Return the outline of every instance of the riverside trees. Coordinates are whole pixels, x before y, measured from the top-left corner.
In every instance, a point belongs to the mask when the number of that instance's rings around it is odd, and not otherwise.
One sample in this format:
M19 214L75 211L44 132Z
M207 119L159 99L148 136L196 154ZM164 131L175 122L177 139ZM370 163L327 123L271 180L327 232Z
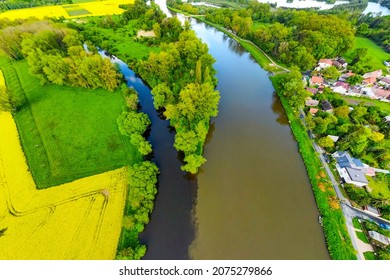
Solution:
M220 97L219 92L214 90L216 82L214 75L215 71L212 66L215 61L208 52L207 45L201 42L192 30L185 30L180 33L178 41L161 45L162 51L159 53L152 53L147 60L140 62L137 67L140 74L153 88L152 93L154 97L154 105L156 109L165 108L164 116L170 120L170 124L176 129L175 148L184 153L186 163L182 168L185 172L196 173L201 165L206 161L202 156L204 144L209 127L210 118L216 116L218 112L218 105Z

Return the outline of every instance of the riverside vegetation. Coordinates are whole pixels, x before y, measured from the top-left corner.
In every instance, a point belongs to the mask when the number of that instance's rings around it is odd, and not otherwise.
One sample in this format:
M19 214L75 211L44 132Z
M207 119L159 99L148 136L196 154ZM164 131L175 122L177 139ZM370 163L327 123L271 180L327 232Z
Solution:
M117 201L115 224L119 230L122 224L122 232L119 239L119 231L113 231L117 237L110 237L110 244L106 243L98 250L108 250L106 255L86 255L85 258L112 258L117 254L118 259L140 259L147 249L138 241L138 235L148 221L148 216L152 210L157 181L158 168L153 163L143 160L143 156L151 152L150 143L146 141L143 135L150 122L145 114L139 113L137 94L125 85L119 90L122 79L114 65L93 51L88 52L83 49L84 38L79 32L60 23L30 19L14 21L2 21L2 27L0 31L1 51L0 67L4 73L6 86L1 86L2 111L9 111L13 113L20 133L21 141L31 171L38 188L44 189L80 178L120 167L129 165L128 169L123 169L121 179L128 177L128 186L111 190L121 196L121 200L117 200L109 187L96 191L104 199L101 205L95 203L87 206L88 196L81 194L81 200L76 200L79 209L96 208L97 213L104 213L108 207L106 201ZM73 253L59 255L47 254L52 250L44 250L39 257L43 259L60 258L83 258L80 254L82 249L75 245ZM84 179L70 183L71 187L66 185L55 187L56 193L66 199L69 188L78 188L86 190L83 186ZM11 251L3 252L2 258L18 258L27 259L39 256L27 250L25 255L13 255ZM10 238L18 238L18 231L9 219L7 223L1 226L9 229ZM95 232L88 235L98 237L101 231L106 232L109 226L99 222ZM84 240L83 234L89 234L83 230L69 235L75 240ZM25 191L36 184L20 182L17 187ZM58 210L53 221L61 222L66 217ZM41 195L51 193L51 188L46 191L38 191ZM82 219L78 225L80 229L86 227ZM5 172L6 177L12 179L12 174ZM124 209L123 219L119 219L120 213ZM22 172L23 165L14 169ZM7 213L8 209L1 209L1 213ZM93 50L94 46L86 42ZM62 252L60 246L56 250Z
M109 47L109 51L121 55L152 88L155 109L163 111L164 116L170 121L170 125L174 127L176 131L174 147L184 155L184 161L183 170L194 174L198 172L199 168L206 160L202 155L205 141L209 128L210 119L218 114L219 92L214 90L216 84L215 71L212 65L215 61L208 53L207 45L201 42L189 28L188 22L183 28L177 18L166 18L158 6L152 3L149 8L143 1L136 0L134 5L121 5L126 10L121 16L111 17L96 20L92 18L88 24L77 26L86 37L97 45L102 44ZM115 31L133 44L140 42L155 50L145 57L146 51L135 58L130 49L125 50L115 46L121 45L123 39L106 34L102 28ZM135 32L138 28L144 31L153 31L153 36L144 38L134 38ZM146 58L140 60L140 56Z

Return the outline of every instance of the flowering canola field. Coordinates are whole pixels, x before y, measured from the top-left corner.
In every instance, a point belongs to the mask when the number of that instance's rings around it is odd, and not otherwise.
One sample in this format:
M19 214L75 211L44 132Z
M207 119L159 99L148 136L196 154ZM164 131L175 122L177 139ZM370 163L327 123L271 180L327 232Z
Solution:
M0 18L7 18L11 20L19 19L23 19L31 17L35 17L39 19L42 19L46 17L54 17L75 18L83 16L100 16L117 14L121 14L124 10L119 8L119 4L130 4L134 2L134 0L104 0L106 1L94 2L90 2L74 4L59 5L51 6L46 6L29 8L13 10L10 10L0 14ZM81 13L77 13L78 10Z
M44 190L36 190L34 181L29 171L20 143L16 125L11 114L7 112L0 112L0 259L111 259L115 257L118 240L120 235L122 218L127 189L126 167L101 174L85 178ZM0 70L0 85L4 81Z

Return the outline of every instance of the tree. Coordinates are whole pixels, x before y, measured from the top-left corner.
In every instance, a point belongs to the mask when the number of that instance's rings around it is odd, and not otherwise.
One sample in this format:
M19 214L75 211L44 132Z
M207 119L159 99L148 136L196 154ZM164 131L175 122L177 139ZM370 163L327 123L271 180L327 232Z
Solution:
M319 146L323 147L324 148L332 148L334 147L334 143L332 139L328 136L327 136L320 138L318 141Z
M206 161L206 160L203 156L195 154L190 154L186 156L184 160L186 163L181 169L190 173L195 174L198 172L199 167L205 163Z
M333 111L335 116L339 118L341 118L348 119L349 117L350 110L348 106L342 106L335 108Z
M355 122L359 124L364 121L364 116L365 116L367 112L367 108L361 105L358 106L357 105L351 113L351 117Z
M190 131L186 132L177 132L175 139L174 147L179 151L184 151L182 152L189 153L194 152L197 150L199 142L198 138L195 132L193 131Z
M347 78L347 80L346 80L348 84L352 85L361 84L363 80L363 77L359 75L355 74L356 75L353 75Z
M375 142L378 142L384 139L384 134L383 134L379 132L372 132L372 134L370 138L372 140Z
M117 121L119 130L123 135L130 136L133 134L138 134L142 135L146 130L151 123L148 117L145 113L139 112L141 113L138 113L134 111L129 111L131 112L124 112L118 117Z
M297 70L296 68L291 70L284 78L282 84L282 88L281 90L283 94L288 100L291 106L295 108L296 109L298 109L303 106L304 102L305 102L305 98L307 95L305 88L304 90L304 85L302 80L302 76L298 69Z
M331 66L327 68L325 68L322 72L322 74L325 79L336 80L337 80L340 75L340 74L336 67L335 66Z

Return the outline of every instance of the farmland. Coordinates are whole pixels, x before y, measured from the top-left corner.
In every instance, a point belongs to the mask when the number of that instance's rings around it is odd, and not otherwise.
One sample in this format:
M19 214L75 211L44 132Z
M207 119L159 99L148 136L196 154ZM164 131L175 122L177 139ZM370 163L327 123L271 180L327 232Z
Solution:
M0 238L0 259L114 259L121 226L121 220L126 194L126 185L127 181L125 168L85 178L53 188L42 190L36 190L34 182L28 168L18 137L16 125L10 113L2 112L0 116L0 176L0 229L4 231Z
M46 17L54 17L75 18L85 16L100 16L118 14L120 14L124 11L118 7L121 4L129 4L134 2L134 0L108 0L104 1L99 1L98 5L93 2L84 2L78 1L78 3L69 5L47 6L30 8L6 11L6 12L0 14L0 18L7 18L11 20L17 19L19 18L23 19L31 17L35 17L39 19L42 19Z
M28 66L25 60L11 63L2 59L0 65L3 70L9 90L16 92L22 92L25 96L27 102L15 116L21 140L28 162L31 171L38 188L42 189L121 167L127 165L131 165L141 160L141 156L127 138L119 133L115 119L121 114L124 102L120 92L109 92L103 89L93 90L55 85L48 85L42 86L37 79L28 73Z

